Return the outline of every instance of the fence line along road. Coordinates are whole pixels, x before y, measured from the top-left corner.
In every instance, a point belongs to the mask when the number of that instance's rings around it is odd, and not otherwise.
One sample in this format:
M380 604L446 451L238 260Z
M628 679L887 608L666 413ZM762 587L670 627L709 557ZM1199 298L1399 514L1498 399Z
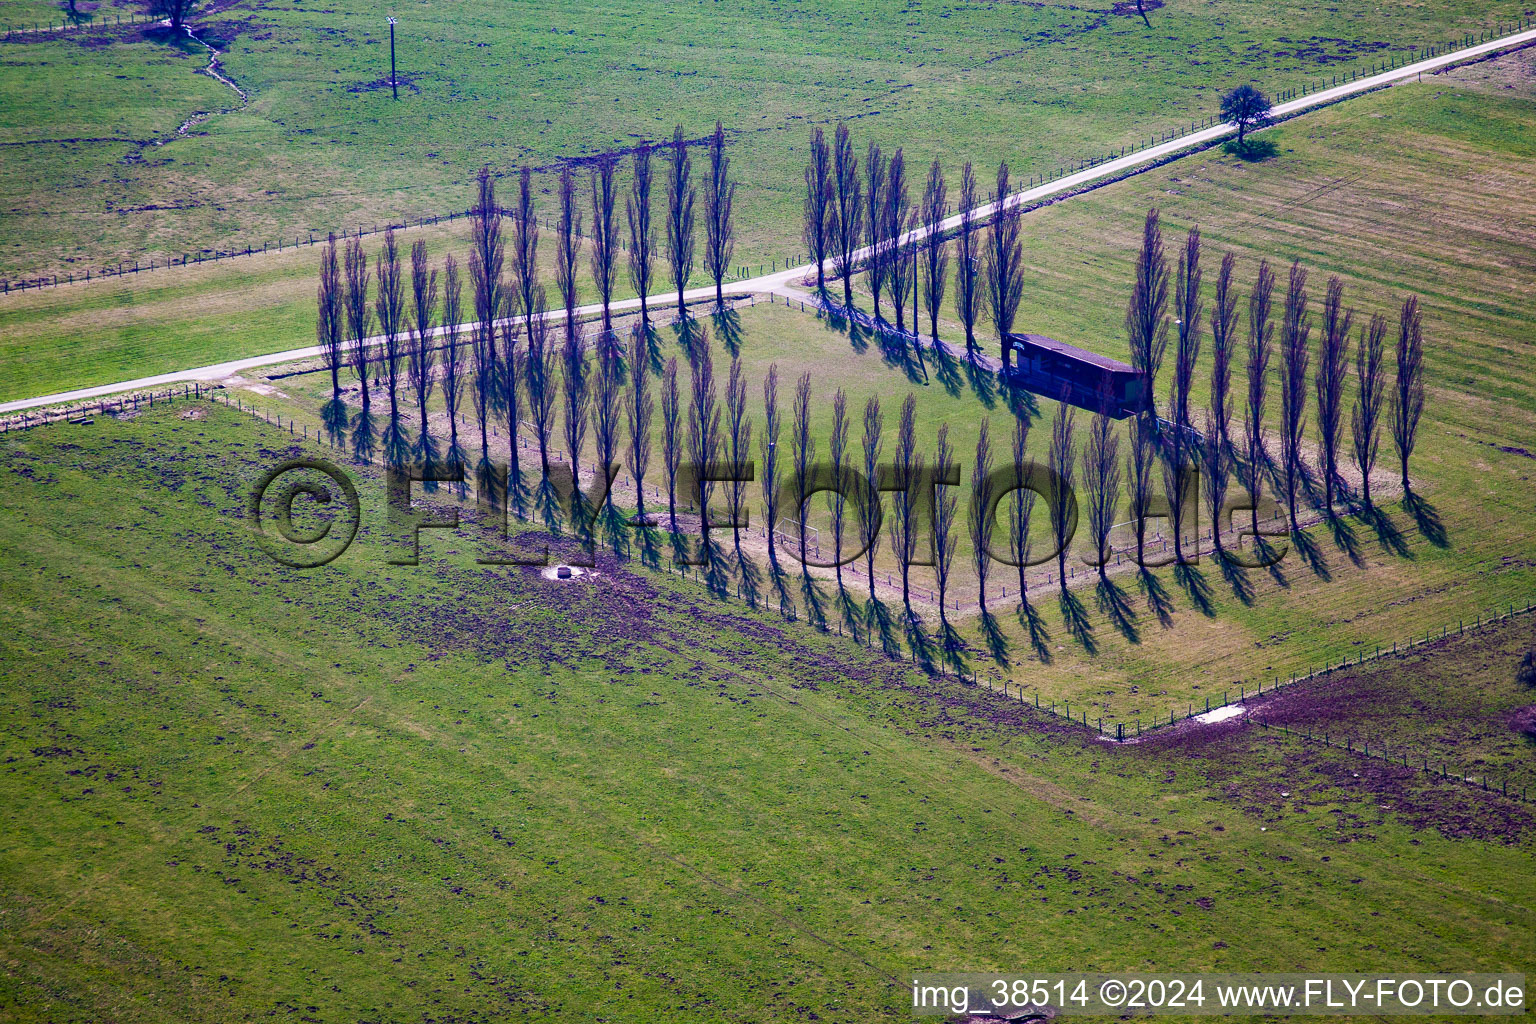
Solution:
M1236 132L1235 124L1223 122L1180 135L1125 156L1111 158L1054 178L978 207L975 215L983 220L1001 209L1036 204L1052 198L1097 187L1140 170L1166 162L1186 151L1204 148ZM1536 27L1526 29L1385 70L1341 85L1325 86L1274 106L1275 119L1287 118L1377 89L1507 49L1536 43ZM78 402L130 390L160 387L173 383L221 379L249 369L315 357L322 353L316 345L241 359L109 384L0 403L0 414L64 402ZM815 272L815 264L806 264L736 282L729 286L733 295L770 293L778 295ZM919 241L935 232L949 232L961 225L958 213L939 222L914 229L901 237L902 244ZM684 298L695 301L714 298L712 285L686 290ZM640 308L638 298L613 303L610 308L617 312ZM582 315L601 311L600 305L581 306ZM657 310L667 308L666 296L657 296ZM867 248L856 251L856 259L868 256ZM564 311L551 311L550 318Z

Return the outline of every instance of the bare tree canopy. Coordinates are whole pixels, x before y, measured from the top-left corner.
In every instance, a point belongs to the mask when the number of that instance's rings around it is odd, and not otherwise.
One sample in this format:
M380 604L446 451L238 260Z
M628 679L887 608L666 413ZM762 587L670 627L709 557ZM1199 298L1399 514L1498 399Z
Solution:
M770 365L763 381L764 429L759 442L764 466L761 484L764 506L770 566L776 574L778 570L775 530L777 525L780 491L778 472L777 450L781 429L781 423L778 396L778 372L776 363Z
M823 130L818 126L813 129L810 140L810 158L804 173L806 192L804 203L803 239L816 269L817 289L818 295L825 295L825 265L833 231L836 211L833 201L831 161Z
M196 15L201 4L201 0L143 0L143 5L147 13L155 18L167 20L172 30L179 30Z
M1297 261L1291 267L1281 328L1282 467L1291 527L1293 532L1299 529L1297 517L1297 491L1302 479L1302 439L1305 428L1307 387L1306 378L1311 355L1309 342L1311 325L1308 317L1307 274Z
M1168 275L1161 235L1159 211L1155 208L1148 211L1144 224L1141 246L1137 261L1132 293L1125 320L1133 366L1141 377L1144 401L1148 412L1155 414L1155 384L1167 344L1168 318L1166 314Z
M462 287L455 257L451 253L445 257L442 320L443 377L442 382L445 410L450 426L449 460L456 462L460 456L457 429L457 416L462 394L463 357L460 328Z
M919 221L934 226L923 241L925 280L924 299L929 315L930 336L936 352L940 344L937 331L939 314L942 306L946 289L949 252L943 233L936 228L944 218L947 205L947 189L940 161L936 157L930 166ZM914 333L918 328L914 322Z
M1211 424L1216 431L1219 442L1226 449L1230 449L1231 388L1231 364L1239 317L1237 295L1234 284L1236 257L1229 252L1224 254L1218 276L1211 318L1213 337L1213 361L1211 383Z
M349 354L351 365L360 383L362 406L365 414L370 407L369 373L369 339L373 313L368 304L368 293L371 277L366 256L359 239L353 238L348 240L344 258L345 280L345 303L349 333L352 344Z
M525 314L533 310L535 291L538 287L537 252L539 237L539 227L533 201L530 169L525 166L519 172L519 200L514 222L514 262L516 278L521 300L521 307Z
M317 298L317 340L330 374L332 389L332 402L340 399L339 373L343 361L346 331L343 296L335 237L332 233L322 253Z
M1326 515L1333 517L1334 492L1340 479L1337 466L1342 421L1344 384L1347 371L1349 334L1352 325L1353 311L1343 307L1344 285L1340 278L1333 276L1328 282L1325 300L1321 346L1314 382L1323 467L1325 496L1324 509Z
M655 230L652 221L652 184L651 149L648 143L642 142L635 150L630 194L626 201L626 213L629 230L628 268L631 282L640 300L642 325L649 326L648 300L653 281L653 268L656 250Z
M710 175L706 185L706 265L715 286L717 308L723 308L723 280L729 273L734 250L734 232L733 205L736 184L730 180L729 169L730 160L725 148L725 137L722 124L717 120L709 145Z
M1351 421L1354 457L1362 478L1362 498L1368 508L1371 504L1371 475L1379 450L1380 416L1385 384L1384 365L1384 344L1388 326L1385 316L1374 314L1368 328L1361 329L1356 354L1357 397Z
M867 184L865 199L866 236L868 249L866 268L869 285L872 293L874 315L879 318L880 298L885 279L885 235L886 219L883 215L885 196L886 164L879 147L872 139L868 146L865 163Z
M864 548L871 614L876 600L874 569L874 561L881 537L881 507L878 478L883 442L883 415L878 397L871 396L866 401L863 417L862 450L865 492L861 497L860 540Z
M590 268L602 308L600 351L606 357L617 359L621 348L613 335L611 307L614 284L614 274L619 242L615 220L616 189L615 182L616 162L611 158L604 156L590 174L593 208Z
M630 385L627 396L626 415L629 437L627 456L627 467L636 488L636 520L645 522L644 483L651 452L651 427L654 405L649 386L649 372L648 345L644 329L638 324L631 334L629 353Z
M980 230L976 213L977 203L976 184L972 164L968 161L963 165L959 202L961 221L957 237L956 286L956 309L964 330L967 354L973 354L979 351L975 336L975 326L979 315L980 292L978 287L980 252L978 236Z
M1267 387L1274 326L1271 319L1272 299L1275 277L1266 259L1261 262L1249 300L1249 321L1247 363L1247 395L1245 421L1246 457L1243 474L1251 506L1253 532L1258 533L1258 500L1263 478L1269 459L1263 435L1263 422L1267 400Z
M852 306L851 278L854 268L854 255L862 236L863 199L861 178L858 163L846 125L840 123L835 131L833 161L836 195L836 203L833 218L836 247L834 266L837 275L842 281L845 306Z
M438 275L436 270L430 268L425 240L418 239L412 244L411 259L412 308L410 360L408 367L408 378L416 398L423 449L427 448L427 404L434 385L434 371L436 355L432 338L438 294Z
M1416 434L1424 403L1422 322L1417 295L1410 295L1403 302L1399 324L1399 334L1396 349L1396 371L1392 426L1394 444L1400 460L1401 480L1405 494L1410 493L1409 460L1416 443Z
M1089 525L1094 547L1094 560L1102 579L1105 575L1110 554L1109 537L1115 522L1121 482L1120 474L1119 439L1110 416L1100 410L1091 419L1088 445L1083 454L1083 469L1087 484ZM1101 410L1111 407L1106 394L1100 404Z
M691 178L691 164L681 124L675 127L671 148L668 187L668 218L667 229L668 257L677 298L678 317L686 317L685 289L692 272L695 247L693 222L696 191Z
M992 538L995 531L992 472L993 464L990 436L990 419L983 416L980 425L971 476L971 490L968 521L972 553L972 567L978 581L980 610L983 617L987 615L987 585L992 559L990 553Z
M995 216L989 238L986 269L988 298L1001 349L1001 361L1005 369L1011 365L1011 346L1007 335L1012 331L1023 288L1020 230L1022 213L1017 205L1001 207ZM1000 203L1008 194L1010 185L1008 168L1005 161L999 165L996 182L996 195Z

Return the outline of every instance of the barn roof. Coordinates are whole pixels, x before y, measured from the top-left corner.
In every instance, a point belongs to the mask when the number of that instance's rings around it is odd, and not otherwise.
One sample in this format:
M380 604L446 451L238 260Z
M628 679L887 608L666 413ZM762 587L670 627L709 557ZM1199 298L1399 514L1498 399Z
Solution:
M1128 364L1042 335L1030 333L1011 333L1010 340L1028 347L1036 347L1053 353L1063 358L1096 366L1109 371L1125 373L1135 373L1134 368Z

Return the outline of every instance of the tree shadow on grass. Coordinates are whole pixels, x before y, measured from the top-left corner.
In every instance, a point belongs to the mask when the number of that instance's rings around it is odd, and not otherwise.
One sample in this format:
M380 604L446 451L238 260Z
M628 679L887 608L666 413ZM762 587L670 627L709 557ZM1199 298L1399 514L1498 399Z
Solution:
M1067 631L1084 647L1086 653L1091 656L1096 655L1098 650L1093 628L1085 606L1075 592L1069 588L1062 588L1058 594L1058 602Z
M856 642L861 641L861 632L864 622L863 609L846 588L839 586L837 598L838 615L842 626Z
M994 408L997 400L998 382L997 375L990 369L983 365L977 357L980 353L972 353L964 361L963 365L967 382L979 402L988 409Z
M1100 575L1095 588L1096 602L1099 610L1107 616L1118 631L1131 643L1140 643L1140 638L1137 617L1125 589L1107 575Z
M1414 519L1417 527L1422 535L1434 546L1443 549L1449 547L1448 535L1437 509L1426 499L1409 489L1404 492L1403 506Z
M1188 562L1175 565L1174 570L1175 579L1188 596L1192 604L1204 615L1209 618L1214 617L1215 613L1212 597L1212 589L1203 572L1193 564Z
M1266 138L1245 138L1241 144L1236 140L1230 140L1223 144L1223 152L1247 162L1262 162L1273 158L1278 155L1278 149L1273 140Z
M967 645L954 626L946 621L941 623L939 643L943 658L957 677L964 678L969 668L969 664L965 656Z
M935 671L934 659L937 647L933 639L926 632L921 618L914 611L906 610L903 618L905 641L913 662L928 675Z
M370 465L378 449L378 437L374 420L369 410L363 409L354 417L351 429L352 434L351 441L352 456L354 460Z
M1365 565L1360 550L1360 545L1353 529L1344 516L1328 515L1326 520L1334 543L1350 560L1357 568Z
M717 335L727 352L733 358L739 356L743 338L740 315L734 308L729 308L716 311L710 315Z
M866 628L868 637L878 637L882 652L888 657L894 659L901 656L901 646L895 635L892 616L885 603L875 597L866 603Z
M827 630L826 603L826 596L822 591L818 580L807 572L801 572L800 577L800 591L807 622L820 631Z
M940 343L931 348L934 365L934 376L940 383L950 397L959 397L964 384L959 371L961 362L950 353L944 344Z
M445 467L439 464L439 452L435 441L429 433L421 433L411 447L409 455L423 467L425 478L422 482L422 490L426 492L436 492L439 488L438 477L448 475Z
M989 655L1000 667L1006 668L1010 666L1010 649L1006 636L1002 631L998 621L990 612L983 610L980 617L981 634Z
M1051 635L1037 609L1025 599L1020 604L1018 611L1021 623L1025 627L1033 653L1042 664L1049 664L1053 661L1050 647Z
M737 586L738 596L747 603L749 607L756 609L762 597L762 571L755 561L748 557L742 557L737 560Z
M321 412L322 424L326 441L334 447L344 448L347 438L349 414L345 402L334 398L322 406Z
M1254 603L1255 591L1253 584L1245 568L1234 562L1227 554L1225 548L1219 548L1216 553L1216 560L1223 578L1235 597L1245 606L1250 606Z
M464 471L468 461L468 455L464 448L455 440L451 440L445 456L444 464L448 475L455 475L457 481L452 487L461 499L467 496L468 487L467 476Z
M1331 572L1318 542L1305 530L1291 531L1289 536L1295 550L1300 554L1310 570L1322 580L1329 583L1332 579Z
M1396 556L1412 559L1414 556L1404 539L1401 532L1391 518L1378 506L1373 503L1364 507L1359 515L1375 531L1378 546Z
M1144 597L1148 607L1154 614L1163 628L1168 628L1172 626L1173 603L1171 597L1159 578L1147 568L1143 567L1138 570L1138 586Z

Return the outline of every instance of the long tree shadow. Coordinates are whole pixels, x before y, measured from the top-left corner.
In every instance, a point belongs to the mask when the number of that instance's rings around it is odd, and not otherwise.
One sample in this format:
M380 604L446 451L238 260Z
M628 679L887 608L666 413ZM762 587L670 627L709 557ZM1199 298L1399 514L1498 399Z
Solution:
M988 409L994 408L997 400L998 382L997 375L977 358L980 353L973 353L965 359L963 364L967 382L979 402Z
M1212 589L1203 572L1194 564L1185 562L1174 566L1174 577L1189 598L1192 604L1205 616L1211 618L1216 615L1212 599Z
M322 406L321 412L322 424L327 443L338 448L344 447L347 437L349 414L345 403L339 399L333 398Z
M776 564L769 567L769 579L773 593L777 601L780 616L788 621L796 621L798 617L798 611L788 583L788 577L781 566Z
M1096 655L1098 650L1092 624L1088 616L1086 608L1075 592L1069 588L1063 588L1058 595L1058 602L1067 631L1084 647L1086 653L1091 656Z
M438 476L447 476L446 467L439 464L439 453L436 442L429 433L421 433L411 448L410 454L424 469L423 491L434 492L439 489Z
M852 637L857 642L861 640L861 632L864 622L862 607L845 587L839 586L836 601L840 624Z
M513 467L509 466L507 473L506 488L506 495L508 506L519 519L526 520L533 505L533 492L528 486L520 465Z
M1159 578L1144 566L1138 569L1138 586L1149 608L1154 614L1163 628L1172 627L1173 603L1171 597Z
M676 344L682 349L690 363L694 362L697 356L696 347L700 337L700 330L698 322L691 314L685 312L679 320L672 327L675 337Z
M648 321L641 327L645 342L645 351L650 364L652 374L658 376L663 372L665 360L661 342L661 336L653 324Z
M1360 551L1360 545L1353 529L1344 516L1328 516L1326 520L1334 543L1350 560L1356 567L1364 566L1364 560Z
M1051 635L1044 622L1042 617L1032 604L1026 600L1021 602L1018 610L1022 626L1026 628L1031 648L1036 658L1043 664L1050 664L1053 658L1050 646Z
M826 631L827 627L826 604L827 600L819 585L819 581L808 573L802 572L800 578L801 603L804 608L807 622L820 631Z
M907 648L914 663L927 674L933 674L935 670L934 660L937 646L932 638L926 632L922 619L912 610L906 608L903 618L904 632Z
M1295 550L1300 554L1310 570L1322 580L1329 583L1332 579L1331 572L1319 544L1305 529L1290 532L1289 538Z
M933 356L934 374L949 396L958 398L964 385L959 370L961 361L955 358L945 345L941 342L930 349Z
M627 527L633 536L634 549L641 564L654 569L660 568L660 550L658 542L658 531L652 524L649 515L646 519L637 523L632 521Z
M970 667L965 655L967 646L963 638L950 622L941 622L939 642L943 658L957 677L963 678Z
M1096 601L1098 609L1107 616L1118 631L1131 643L1140 643L1140 637L1136 614L1132 606L1127 593L1116 581L1106 575L1101 575L1096 586Z
M558 534L562 532L565 518L565 510L560 489L550 476L542 475L533 495L533 506L537 515L551 532Z
M369 465L378 449L378 438L374 421L370 411L364 408L354 417L351 429L351 439L352 459Z
M1394 521L1378 506L1373 503L1361 509L1360 516L1375 532L1378 545L1385 550L1397 556L1412 559L1414 556Z
M383 450L388 465L395 467L403 467L410 461L412 447L398 417L392 415L387 422L383 438Z
M1037 399L1034 393L1019 385L1004 382L1000 384L1000 393L1008 409L1018 418L1032 420L1041 416Z
M445 457L445 464L447 475L456 476L457 482L451 486L461 499L467 496L468 486L464 470L468 461L468 455L465 449L455 439L450 441Z
M892 616L885 603L877 597L869 600L866 604L866 628L868 637L878 637L882 651L889 658L898 658L901 654L901 646L895 635Z
M1255 589L1246 569L1233 561L1222 547L1216 553L1216 559L1223 579L1237 599L1246 606L1252 606L1255 598Z
M1402 505L1413 518L1420 533L1434 546L1443 549L1449 547L1448 535L1437 509L1423 497L1409 489L1404 494Z
M710 315L717 335L728 354L733 358L739 356L744 336L741 327L740 314L733 308L719 309Z
M1009 645L997 619L990 612L983 610L980 618L981 634L989 655L994 662L1004 669L1011 666Z
M755 561L749 557L742 557L737 560L737 587L739 597L752 608L757 608L761 599L762 571Z
M707 589L717 597L723 599L730 595L732 575L729 568L730 562L725 556L725 551L714 532L710 531L701 539L700 546L701 557L704 559L703 574Z

